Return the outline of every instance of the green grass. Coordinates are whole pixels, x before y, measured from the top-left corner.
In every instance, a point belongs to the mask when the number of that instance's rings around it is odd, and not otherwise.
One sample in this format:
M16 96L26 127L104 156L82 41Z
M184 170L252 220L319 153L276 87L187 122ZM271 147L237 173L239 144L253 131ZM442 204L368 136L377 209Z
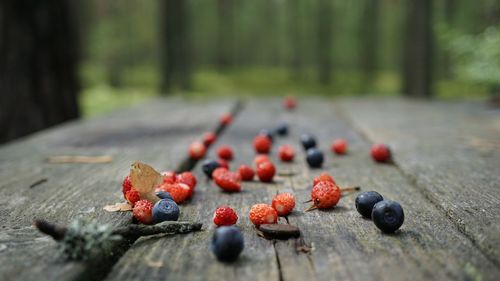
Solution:
M187 98L204 99L218 97L236 96L245 98L257 96L277 96L292 95L297 96L316 95L329 97L350 96L397 96L400 88L400 79L398 73L386 71L378 73L372 87L364 90L362 76L358 72L342 70L335 73L330 84L326 85L320 85L315 78L315 74L312 69L304 71L300 78L293 78L288 70L284 68L246 68L231 70L223 73L209 69L203 69L194 73L192 77L192 89L188 91L177 91L171 94ZM153 67L144 66L122 71L123 87L118 88L106 87L105 72L101 67L87 65L82 68L81 75L84 82L84 89L80 97L80 102L84 118L96 116L118 108L138 103L158 94L157 88L160 78L157 70ZM487 87L460 80L448 80L446 81L437 81L435 85L436 97L442 99L473 98L478 99L487 97Z

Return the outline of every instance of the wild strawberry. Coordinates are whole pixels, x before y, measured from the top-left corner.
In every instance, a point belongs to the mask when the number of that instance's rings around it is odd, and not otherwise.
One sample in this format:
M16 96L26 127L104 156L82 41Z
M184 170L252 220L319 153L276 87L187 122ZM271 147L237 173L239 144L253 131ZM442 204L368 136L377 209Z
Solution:
M258 154L254 159L254 163L257 167L260 163L266 162L269 162L270 160L268 155L264 154Z
M264 135L258 135L254 138L253 145L254 143L254 147L257 153L262 154L267 154L270 152L272 144L271 140L266 136Z
M212 132L208 132L204 134L203 138L203 142L206 147L210 146L211 144L215 142L216 138L216 135Z
M338 202L340 198L341 192L339 187L335 184L331 182L327 181L322 181L312 187L311 197L313 204L311 207L306 210L307 211L312 210L317 208L320 209L327 209L335 207Z
M163 183L169 183L171 184L176 182L177 180L177 175L175 171L164 171L163 173L162 171L163 179Z
M240 176L243 181L252 181L254 177L255 173L253 169L249 166L245 165L240 165L238 172Z
M168 192L176 203L179 204L187 200L192 193L189 186L187 184L181 183L176 183L172 184L166 183L154 189L156 193L161 191Z
M337 139L332 143L331 148L332 152L333 152L340 155L345 154L347 150L347 141L343 139Z
M224 206L220 206L215 210L213 218L213 222L218 226L226 226L233 225L237 222L238 218L238 217L236 213L231 207L223 205Z
M277 223L278 216L276 210L271 206L267 204L256 204L251 207L249 214L249 217L251 221L254 225L258 227L262 224L272 224Z
M218 159L217 162L219 163L220 167L225 167L223 168L229 169L229 165L228 161L227 161L224 159Z
M122 192L125 199L126 199L126 194L132 187L132 185L131 180L129 175L127 175L124 179L122 183Z
M295 108L297 103L294 97L290 96L288 96L284 98L283 104L286 109L291 110Z
M193 159L198 160L204 157L204 156L206 152L206 148L205 146L202 142L196 141L192 143L191 143L188 150L189 154L189 156Z
M190 198L194 192L197 183L197 179L196 178L191 172L187 171L182 173L177 176L177 181L180 183L186 184L189 187L190 191L188 199L189 198Z
M241 185L240 183L241 179L238 173L234 173L224 168L216 168L212 175L214 181L219 187L225 191L230 192L239 192L241 189Z
M133 216L140 222L144 224L151 224L152 222L152 213L153 203L147 200L140 200L135 203L135 204L133 208Z
M275 167L273 163L269 161L265 162L261 162L257 167L257 175L261 182L271 182L276 172L276 171Z
M224 125L228 125L232 122L233 118L231 114L230 113L226 113L221 116L219 122L220 120L220 124Z
M130 205L134 206L136 202L140 200L140 196L137 190L136 190L132 188L126 193L125 197L127 201L128 201Z
M289 162L293 161L295 152L292 146L290 145L281 145L278 150L281 161L285 162Z
M290 193L280 193L275 196L272 201L272 207L276 210L278 215L281 216L285 216L291 213L295 206L295 197Z
M232 148L226 145L221 145L217 150L217 154L221 159L228 160L232 160L233 158L233 153Z
M321 174L313 179L313 186L314 186L320 182L323 181L327 181L336 184L332 176L331 176L326 172L322 172Z
M389 162L393 159L391 159L391 154L390 150L386 145L382 144L376 144L372 146L371 151L371 155L374 160L378 162Z

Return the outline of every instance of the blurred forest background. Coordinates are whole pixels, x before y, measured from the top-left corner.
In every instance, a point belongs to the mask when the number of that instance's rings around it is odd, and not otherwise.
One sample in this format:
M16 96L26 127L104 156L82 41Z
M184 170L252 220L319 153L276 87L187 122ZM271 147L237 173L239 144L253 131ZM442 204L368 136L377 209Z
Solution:
M217 96L317 95L336 96L403 95L426 98L473 98L484 99L500 92L500 0L289 0L166 0L144 1L89 0L85 1L53 0L2 0L0 6L0 87L2 91L0 121L6 130L0 138L0 142L73 118L94 116L159 94L201 98Z

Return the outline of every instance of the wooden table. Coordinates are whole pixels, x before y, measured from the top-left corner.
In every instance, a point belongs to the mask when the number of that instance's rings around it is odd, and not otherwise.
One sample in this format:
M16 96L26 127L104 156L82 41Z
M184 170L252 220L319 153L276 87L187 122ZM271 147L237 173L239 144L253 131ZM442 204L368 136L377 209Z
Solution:
M244 102L233 123L222 132L206 157L214 159L216 146L223 144L232 145L236 159L230 164L233 169L244 163L251 164L254 156L252 139L262 128L272 128L281 120L290 124L289 137L276 137L272 157L280 172L274 183L244 182L242 193L232 194L222 193L213 183L206 180L198 163L193 169L199 180L194 199L181 206L181 219L204 222L203 231L182 235L141 238L131 244L118 243L113 256L86 262L67 262L61 259L54 241L36 231L32 225L34 217L66 224L78 217L92 218L118 227L131 224L131 213L110 213L102 209L105 205L121 201L121 182L134 160L140 160L160 170L179 169L186 166L186 151L189 143L200 138L204 132L215 129L220 115L235 108L235 100L187 101L176 99L157 100L99 118L73 122L50 129L0 147L0 280L323 280L500 280L500 112L481 103L467 102L429 102L394 99L354 99L342 100L302 99L295 111L284 111L279 99L248 100ZM392 235L382 234L370 220L361 218L354 208L355 195L345 196L334 210L303 212L307 205L301 203L309 198L312 178L323 171L329 171L340 185L360 185L363 190L374 190L402 204L406 219L400 231ZM300 226L307 243L314 247L310 254L296 253L294 241L270 241L258 236L247 215L254 203L270 203L275 193L284 191L295 193L298 202L295 213L279 222ZM214 209L221 204L228 204L237 210L239 217L238 225L244 233L246 248L236 263L230 264L218 263L208 248L215 227L211 221ZM308 169L299 142L299 135L306 132L316 135L327 159L322 169ZM48 164L45 158L55 155L113 155L113 162L102 164ZM369 150L373 142L386 142L393 150L395 165L377 164L370 159ZM293 164L281 164L276 157L277 146L285 143L292 144L298 152ZM337 156L330 152L329 143L339 136L349 141L349 155Z

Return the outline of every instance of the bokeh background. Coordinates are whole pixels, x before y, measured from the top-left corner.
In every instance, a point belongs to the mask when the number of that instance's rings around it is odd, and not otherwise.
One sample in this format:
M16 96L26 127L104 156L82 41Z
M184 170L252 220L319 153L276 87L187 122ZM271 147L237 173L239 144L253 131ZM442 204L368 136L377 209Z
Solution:
M1 127L0 142L4 142L73 118L89 118L160 95L179 96L187 98L243 97L287 95L300 96L319 95L327 97L352 96L407 96L421 98L450 99L487 99L497 96L500 90L500 1L496 0L268 0L158 0L152 1L130 0L93 0L81 1L59 0L2 0L0 6L0 117Z

